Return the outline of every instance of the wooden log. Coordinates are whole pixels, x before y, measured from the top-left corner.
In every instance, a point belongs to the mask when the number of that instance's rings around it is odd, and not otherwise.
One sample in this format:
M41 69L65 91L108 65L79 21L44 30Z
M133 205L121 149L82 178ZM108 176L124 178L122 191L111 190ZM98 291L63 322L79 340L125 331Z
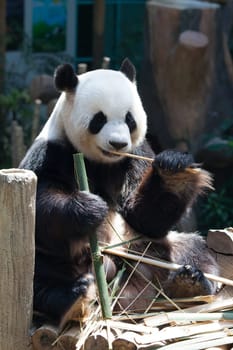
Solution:
M202 135L207 130L213 129L222 122L223 116L228 119L232 109L233 92L232 75L232 62L229 58L229 50L226 44L229 29L226 29L227 23L233 20L224 12L228 10L217 4L206 1L158 0L147 1L147 22L145 60L142 75L142 96L146 110L149 116L149 131L156 139L161 148L177 147L184 150L188 149L195 153L203 142ZM223 109L223 99L225 104L225 109ZM232 11L229 6L228 11Z
M32 335L32 340L33 350L53 350L57 349L56 344L54 344L58 336L57 329L54 327L50 325L43 325L43 326L35 330L35 331Z
M227 254L233 255L233 228L224 228L226 229L213 230L209 230L207 237L207 243L208 247L212 249L216 252L218 253Z
M135 333L131 332L128 332L124 333L119 337L113 341L112 346L113 350L137 350L138 348L134 338L135 338Z
M1 278L0 289L0 308L1 312L0 329L0 350L21 350L30 349L30 345L29 330L31 322L32 312L33 290L34 260L34 253L35 249L34 244L35 214L36 178L35 174L31 171L20 169L8 169L0 171L0 201L1 205L0 216L0 274Z
M89 336L85 342L84 349L87 350L97 350L101 349L102 350L109 350L109 344L106 332L98 332L99 333L95 333Z
M68 330L62 333L53 344L53 346L56 345L57 347L57 349L62 350L66 349L69 350L74 350L76 349L76 345L78 338L80 335L81 334L80 329L79 327L73 327Z
M114 321L113 323L108 323L110 322L108 319L107 324L105 320L101 325L100 323L100 330L95 332L88 336L86 342L85 340L84 349L87 350L99 350L99 349L103 350L107 350L112 349L112 344L114 340L120 336L121 332L120 330L110 325L114 325ZM103 326L104 328L101 327Z

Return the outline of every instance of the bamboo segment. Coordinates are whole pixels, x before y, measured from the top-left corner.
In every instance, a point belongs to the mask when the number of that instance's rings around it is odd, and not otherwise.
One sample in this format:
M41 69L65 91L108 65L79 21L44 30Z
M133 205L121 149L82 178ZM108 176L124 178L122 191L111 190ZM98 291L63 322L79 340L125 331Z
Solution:
M122 152L115 151L111 151L112 154L118 155L120 156L132 158L144 160L152 163L155 160L152 158L147 157L134 154Z
M140 261L142 263L148 264L150 265L159 267L171 270L177 270L181 268L182 266L178 264L164 261L158 260L154 258L152 259L144 257L143 257L118 250L114 249L108 249L106 248L101 250L103 253L108 254L119 256L128 259L136 261ZM203 273L205 277L209 279L210 280L218 282L226 285L233 286L233 280L232 280L218 276L211 274L207 273Z
M103 260L98 243L97 236L94 232L90 236L90 245L92 257L95 273L96 280L99 296L103 318L108 319L112 317L112 313L111 309L110 300L108 292L108 288L104 269ZM83 157L84 156L80 153L74 155L74 162L76 175L80 190L84 190L89 191L89 188L87 178L84 161Z
M155 159L149 157L133 154L124 152L112 151L110 153L120 156L132 158L142 160L147 161L151 163L155 161L156 161L156 157ZM188 167L183 170L186 171L184 172L193 174L199 172L200 170L197 165L197 167L196 168ZM210 188L212 188L211 186Z
M177 312L170 312L168 313L163 313L160 315L153 317L153 322L147 324L151 326L159 326L172 322L182 322L189 321L187 322L200 321L210 321L231 320L233 321L233 312L229 312L209 313L199 313ZM233 322L232 324L233 327Z

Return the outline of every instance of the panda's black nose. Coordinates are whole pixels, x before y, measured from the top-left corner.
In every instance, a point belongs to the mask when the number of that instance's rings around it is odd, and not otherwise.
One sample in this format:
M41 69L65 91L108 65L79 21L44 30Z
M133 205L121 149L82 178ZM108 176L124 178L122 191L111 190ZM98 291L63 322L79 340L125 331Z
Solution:
M114 148L117 150L119 150L125 147L126 145L127 147L127 142L121 142L109 141L109 144Z

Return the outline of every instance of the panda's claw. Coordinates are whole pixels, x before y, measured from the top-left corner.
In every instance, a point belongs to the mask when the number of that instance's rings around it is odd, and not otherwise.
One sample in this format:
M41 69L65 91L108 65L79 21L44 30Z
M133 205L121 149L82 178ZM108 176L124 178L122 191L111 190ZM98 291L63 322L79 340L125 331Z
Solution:
M195 284L202 283L202 282L205 278L201 270L198 269L190 265L184 265L179 269L178 269L175 275L175 279L177 280L181 280L186 281L185 283Z

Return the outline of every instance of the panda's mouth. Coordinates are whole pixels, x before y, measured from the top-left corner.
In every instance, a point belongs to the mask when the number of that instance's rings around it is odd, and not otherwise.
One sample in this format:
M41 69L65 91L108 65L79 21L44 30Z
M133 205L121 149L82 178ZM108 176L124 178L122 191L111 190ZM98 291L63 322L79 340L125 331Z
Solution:
M106 156L110 158L121 158L122 156L123 155L116 154L114 151L114 153L110 151L107 151L101 148L100 147L101 152Z

